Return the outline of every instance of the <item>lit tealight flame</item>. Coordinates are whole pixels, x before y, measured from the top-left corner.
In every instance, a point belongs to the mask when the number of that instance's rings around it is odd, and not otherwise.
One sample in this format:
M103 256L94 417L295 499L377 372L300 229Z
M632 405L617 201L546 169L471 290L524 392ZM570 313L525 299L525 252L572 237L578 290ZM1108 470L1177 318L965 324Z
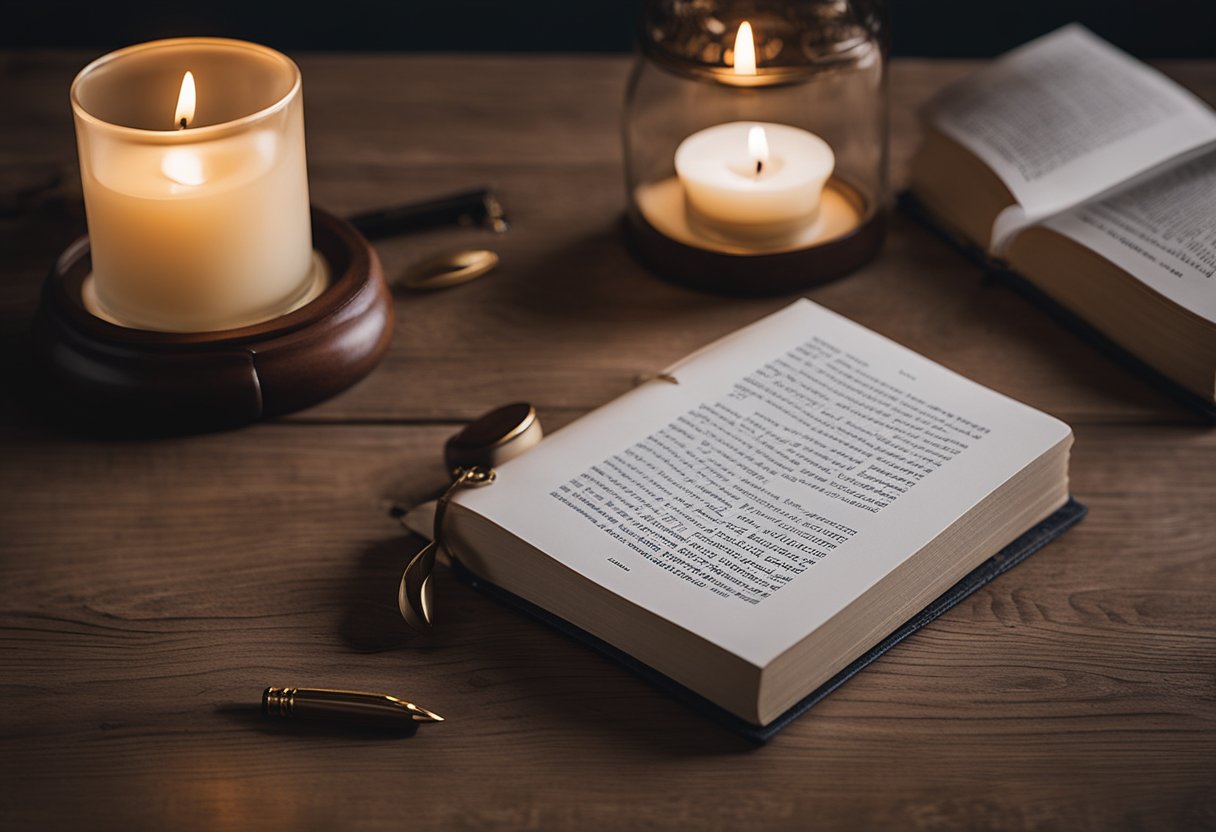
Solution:
M186 71L183 76L175 113L174 122L180 130L189 126L195 115L196 103L196 90L194 78L192 72Z
M736 75L756 75L756 57L752 27L750 23L745 20L739 25L734 45L734 71Z
M762 126L754 125L748 131L748 153L755 163L755 175L760 176L765 162L769 161L770 153L766 133Z

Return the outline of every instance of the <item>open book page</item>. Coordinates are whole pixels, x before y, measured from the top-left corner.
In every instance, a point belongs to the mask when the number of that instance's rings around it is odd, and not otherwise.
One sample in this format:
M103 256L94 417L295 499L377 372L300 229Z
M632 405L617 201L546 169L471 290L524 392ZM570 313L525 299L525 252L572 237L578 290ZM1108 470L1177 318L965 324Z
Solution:
M926 120L978 156L999 176L1019 202L997 218L991 248L998 252L1016 229L1085 201L1179 154L1216 140L1216 113L1184 88L1074 23L1018 48L970 77L944 90L926 107Z
M804 299L688 358L672 369L680 384L651 381L552 435L533 450L501 467L496 485L458 495L457 500L586 577L761 667L817 627L1019 470L1069 435L1068 426L961 377L826 309Z
M1216 150L1212 150L1102 199L1077 207L1047 221L1042 224L1096 251L1173 302L1216 324Z

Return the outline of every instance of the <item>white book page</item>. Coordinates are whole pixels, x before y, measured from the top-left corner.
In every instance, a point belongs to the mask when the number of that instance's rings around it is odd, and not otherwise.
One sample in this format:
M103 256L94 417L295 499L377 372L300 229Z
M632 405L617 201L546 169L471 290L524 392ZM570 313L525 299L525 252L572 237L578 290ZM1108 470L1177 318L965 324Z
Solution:
M1170 300L1216 324L1216 148L1094 202L1080 206L1048 220L1043 225L1069 237L1100 254Z
M1019 203L1001 214L994 227L991 248L998 253L1016 230L1089 199L1177 155L1216 140L1216 113L1194 95L1162 74L1126 54L1076 23L1019 47L972 76L944 90L926 106L926 120L977 155L1000 177Z
M530 452L503 465L493 487L462 492L456 500L606 588L761 667L818 627L1007 479L1069 435L1067 425L969 381L818 305L802 300L669 368L680 384L651 381L552 435Z

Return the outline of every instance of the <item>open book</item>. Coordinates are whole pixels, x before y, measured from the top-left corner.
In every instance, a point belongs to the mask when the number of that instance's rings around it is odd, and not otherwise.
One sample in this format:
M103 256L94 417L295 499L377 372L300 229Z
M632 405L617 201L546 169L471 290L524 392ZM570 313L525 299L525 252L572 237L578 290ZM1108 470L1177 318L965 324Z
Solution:
M495 485L459 494L447 513L444 535L458 566L577 631L608 652L655 671L673 686L707 700L758 739L824 686L902 637L1072 523L1083 511L1069 500L1067 468L1072 435L1067 425L966 379L805 299L698 351L665 371L679 382L650 381L564 428L499 469Z
M1210 405L1216 405L1216 112L1179 85L1074 24L1018 48L972 76L944 90L925 108L926 136L911 165L911 194L936 222L1014 272L1128 352Z

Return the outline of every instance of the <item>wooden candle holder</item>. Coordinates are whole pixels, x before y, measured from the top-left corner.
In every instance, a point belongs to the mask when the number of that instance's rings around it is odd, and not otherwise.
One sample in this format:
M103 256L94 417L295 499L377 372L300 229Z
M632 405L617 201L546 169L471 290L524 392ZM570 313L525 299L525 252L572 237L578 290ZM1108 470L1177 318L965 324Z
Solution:
M312 213L313 245L330 270L330 282L317 298L285 315L238 329L197 333L160 332L122 327L94 315L84 304L82 289L91 269L88 237L77 240L62 253L45 282L34 330L36 381L53 410L81 426L106 432L177 433L233 427L295 411L332 397L368 375L386 353L393 330L393 306L378 257L366 239L346 221L314 207Z
M709 240L696 240L697 233L682 218L662 230L641 211L637 199L631 201L624 220L625 237L632 254L653 272L668 282L711 293L735 296L766 296L786 294L840 278L858 269L877 254L885 237L886 213L882 206L872 212L858 190L834 177L826 190L834 192L835 204L849 207L853 219L843 219L848 229L802 245L770 251L745 251L742 246L721 245ZM683 193L677 182L671 180L660 200L666 204L668 217L683 213Z

